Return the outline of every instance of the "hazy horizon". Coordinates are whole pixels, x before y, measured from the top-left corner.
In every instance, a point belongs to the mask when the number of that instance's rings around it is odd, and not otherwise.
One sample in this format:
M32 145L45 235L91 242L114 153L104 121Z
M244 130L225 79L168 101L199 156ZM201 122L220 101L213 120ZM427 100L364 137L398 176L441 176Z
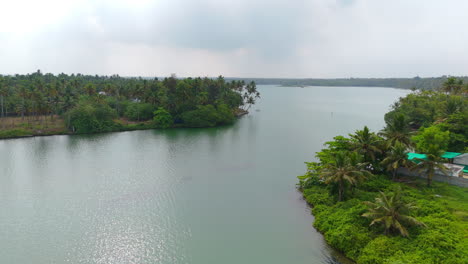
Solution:
M332 77L328 78L314 77L257 77L227 76L221 75L225 79L268 79L275 80L273 79L282 80L315 80L350 79L412 79L417 77L422 78L439 78L450 77L467 78L468 75L464 75L456 76L452 75L430 76L423 76L401 77L397 77L393 76L387 77ZM50 73L56 75L60 74L75 75L79 74L83 75L96 76L94 75L103 76L110 76L117 75L124 78L162 78L169 77L173 74L179 79L190 78L199 78L197 77L206 78L218 78L220 75L214 76L200 76L202 75L183 76L177 75L177 73L172 73L167 75L150 76L136 75L122 75L117 73L105 74L95 74L89 73L86 74L78 72L45 72L39 69L38 69L42 74L46 74ZM37 72L37 70L35 71L18 73L6 74L0 72L0 75L4 76L8 75L12 76L18 74L23 75L32 74Z

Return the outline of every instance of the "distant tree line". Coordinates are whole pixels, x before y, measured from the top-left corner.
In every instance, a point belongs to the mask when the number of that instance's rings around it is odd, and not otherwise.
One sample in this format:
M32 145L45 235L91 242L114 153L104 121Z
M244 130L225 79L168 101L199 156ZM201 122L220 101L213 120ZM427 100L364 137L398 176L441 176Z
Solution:
M84 133L119 130L119 120L138 122L150 122L157 127L170 127L174 125L189 127L205 127L231 123L234 119L235 115L248 110L260 95L254 82L245 83L243 80L227 81L221 76L215 79L205 78L191 78L179 79L174 75L163 79L125 78L117 75L105 76L74 74L70 75L64 74L54 75L49 73L45 74L38 71L32 74L20 75L0 75L0 120L9 117L21 118L26 124L30 120L42 120L46 123L60 117L70 130L79 133Z
M310 78L302 79L274 78L226 78L230 80L238 80L253 81L259 85L271 85L294 86L346 86L369 87L388 87L408 89L429 90L435 90L442 86L450 78L455 79L454 77L444 76L439 77L423 78L420 77L408 78L349 78L327 79L314 79ZM458 80L468 84L468 77L459 77Z

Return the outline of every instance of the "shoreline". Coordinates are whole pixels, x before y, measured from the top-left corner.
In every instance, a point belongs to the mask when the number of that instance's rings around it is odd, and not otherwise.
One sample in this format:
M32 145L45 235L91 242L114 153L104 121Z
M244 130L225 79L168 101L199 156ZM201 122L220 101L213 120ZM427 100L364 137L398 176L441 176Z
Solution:
M161 129L152 124L146 121L141 123L127 124L128 125L121 124L123 127L114 130L97 132L95 133L75 133L68 130L48 131L51 133L28 133L31 132L21 128L15 128L6 130L0 129L0 141L3 140L16 139L38 137L43 137L61 135L90 135L95 134L110 133L131 131L146 130L157 129ZM237 120L250 113L246 110L238 109L234 115ZM166 129L189 128L193 127L187 127L182 124L176 124ZM9 131L13 134L4 136L1 134L8 134ZM219 125L213 127L220 127L226 125ZM196 127L199 128L211 128L209 127Z
M341 202L331 201L325 186L314 184L308 188L296 188L302 195L304 200L309 207L314 218L313 227L324 237L326 244L344 257L344 264L351 263L384 263L383 259L402 260L417 254L423 255L421 261L429 261L430 258L422 253L429 248L438 248L430 244L419 249L418 243L428 235L421 233L436 234L444 241L449 237L457 237L456 232L463 233L463 224L456 214L463 211L462 207L464 203L463 192L466 192L466 188L439 182L433 183L439 196L435 199L432 193L427 191L432 188L426 187L424 180L417 177L400 176L400 179L406 179L406 182L395 182L382 175L377 175L372 181L379 185L400 186L407 192L411 192L414 197L414 202L419 204L421 212L418 216L431 229L422 229L409 239L398 236L387 236L376 227L369 226L360 215L363 211L360 204L366 200L367 196L377 196L377 191L372 188L359 190L360 195ZM445 229L445 222L449 218L453 223L450 230ZM447 253L447 259L453 255L460 254L454 249ZM433 203L437 204L437 208L446 214L440 214L432 209ZM458 236L454 241L458 247L461 240ZM342 234L347 234L347 238L343 240ZM445 204L450 201L449 207ZM445 234L447 230L450 234ZM421 263L418 258L417 263Z

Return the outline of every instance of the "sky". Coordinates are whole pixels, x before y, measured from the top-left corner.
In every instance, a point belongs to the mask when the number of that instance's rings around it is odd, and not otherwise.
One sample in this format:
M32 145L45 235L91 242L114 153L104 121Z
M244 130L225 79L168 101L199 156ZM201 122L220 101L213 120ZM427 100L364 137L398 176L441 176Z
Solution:
M43 72L133 76L168 76L174 73L178 76L209 76L287 78L410 77L434 77L444 75L468 75L468 1L463 0L207 0L25 0L0 0L0 74L30 73L39 69Z

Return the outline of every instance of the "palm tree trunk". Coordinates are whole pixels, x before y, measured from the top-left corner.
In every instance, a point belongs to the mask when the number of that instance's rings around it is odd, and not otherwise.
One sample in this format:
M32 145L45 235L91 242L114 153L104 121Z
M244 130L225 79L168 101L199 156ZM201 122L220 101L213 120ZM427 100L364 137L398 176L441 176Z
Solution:
M397 169L394 169L393 171L393 175L392 180L394 181L396 177L396 173Z
M342 201L343 191L343 182L341 181L339 181L339 195L338 200L341 201Z
M1 96L0 97L1 101L0 99L1 107L1 116L3 119L4 115L4 106L3 101L4 103L4 99L3 95Z
M432 170L428 170L427 173L427 183L428 187L430 187L432 182L432 177L434 172Z
M25 105L24 98L22 98L22 104L21 115L23 121L24 119L24 111Z

